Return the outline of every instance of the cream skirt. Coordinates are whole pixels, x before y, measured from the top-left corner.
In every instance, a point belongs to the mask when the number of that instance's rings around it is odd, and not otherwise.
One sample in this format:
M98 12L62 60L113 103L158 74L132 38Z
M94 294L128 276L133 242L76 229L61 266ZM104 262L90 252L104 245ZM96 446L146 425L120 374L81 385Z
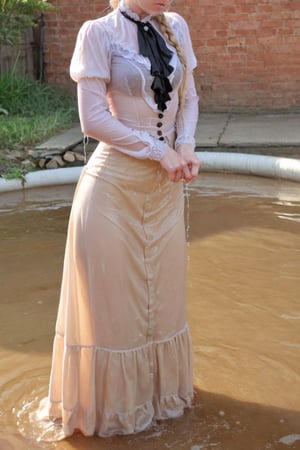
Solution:
M85 435L109 436L139 432L149 427L155 420L181 416L185 407L190 406L193 394L192 377L191 343L186 321L185 300L186 254L183 187L181 183L171 183L158 162L136 159L100 145L83 171L76 190L70 217L66 248L60 301L55 335L48 405L50 418L61 421L64 436L69 436L77 429Z

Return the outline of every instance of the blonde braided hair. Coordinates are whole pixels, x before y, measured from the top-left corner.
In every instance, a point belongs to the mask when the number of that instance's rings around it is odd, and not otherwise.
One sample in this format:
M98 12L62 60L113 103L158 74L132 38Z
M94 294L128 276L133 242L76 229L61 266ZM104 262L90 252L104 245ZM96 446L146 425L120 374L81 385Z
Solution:
M183 78L179 90L179 107L183 106L186 80L186 76L187 68L186 61L181 48L166 18L165 14L161 14L154 17L156 21L161 32L170 44L175 47L178 56L183 68ZM119 0L110 0L110 5L112 9L117 9L119 2Z
M165 37L171 45L175 47L177 54L182 65L183 71L183 76L181 84L179 90L179 107L183 106L186 80L187 66L186 61L181 48L168 22L165 13L154 17L158 25L160 30Z

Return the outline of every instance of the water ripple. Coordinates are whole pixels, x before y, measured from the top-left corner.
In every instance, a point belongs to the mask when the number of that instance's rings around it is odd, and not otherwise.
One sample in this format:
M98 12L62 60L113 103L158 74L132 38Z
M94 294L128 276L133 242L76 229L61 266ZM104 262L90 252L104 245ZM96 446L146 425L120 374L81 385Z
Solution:
M46 439L42 439L43 435L47 435L49 428L49 420L47 424L36 420L36 412L39 406L41 399L47 395L47 391L49 378L49 368L37 368L30 371L21 372L2 387L0 401L0 429L5 430L5 434L14 435L16 428L20 436L15 436L15 439L22 440L22 448L30 448L30 450L40 449L47 450L52 450L56 448L57 444L53 442L53 435L49 443ZM1 447L2 442L0 438L0 448L6 449L21 448L19 441L18 446L9 440L10 444L5 443L5 446Z

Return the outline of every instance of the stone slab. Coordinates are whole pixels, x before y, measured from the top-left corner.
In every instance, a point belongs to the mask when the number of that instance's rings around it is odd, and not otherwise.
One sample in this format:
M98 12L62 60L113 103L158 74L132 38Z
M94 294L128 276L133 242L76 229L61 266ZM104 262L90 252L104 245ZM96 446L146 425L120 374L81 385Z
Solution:
M225 113L211 114L200 113L195 137L196 141L196 147L200 148L215 147L219 146L219 141L226 127L228 119L228 114Z
M283 114L245 115L233 115L229 118L228 123L219 141L219 145L224 146L252 147L257 146L273 147L280 146L299 146L300 142L300 114Z
M83 137L82 132L79 125L52 137L46 141L36 146L35 149L36 153L39 151L43 152L45 151L49 151L56 152L54 151L62 152L72 148L82 141Z

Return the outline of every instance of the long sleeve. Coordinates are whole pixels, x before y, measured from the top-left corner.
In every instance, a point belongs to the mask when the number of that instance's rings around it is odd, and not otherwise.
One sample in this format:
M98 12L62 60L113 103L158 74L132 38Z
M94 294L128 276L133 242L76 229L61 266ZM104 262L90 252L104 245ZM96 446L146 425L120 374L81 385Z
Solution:
M123 124L110 113L106 97L106 89L111 77L111 56L110 39L101 23L96 21L88 21L83 24L78 34L70 68L70 74L73 80L77 82L79 113L82 131L85 135L108 144L122 152L137 158L147 158L157 160L161 159L167 147L166 143L158 140L146 132L133 129Z
M176 128L177 136L175 144L175 148L180 144L190 144L195 146L195 135L199 112L198 107L199 98L196 92L194 80L192 72L188 72L186 81L185 96L182 108L178 112L176 120Z
M78 83L78 99L79 113L82 131L85 135L106 143L112 146L123 153L139 158L143 159L147 158L157 160L161 159L167 147L167 144L153 137L146 132L133 129L128 127L123 124L110 113L106 97L106 84L104 80L96 78L81 78Z

